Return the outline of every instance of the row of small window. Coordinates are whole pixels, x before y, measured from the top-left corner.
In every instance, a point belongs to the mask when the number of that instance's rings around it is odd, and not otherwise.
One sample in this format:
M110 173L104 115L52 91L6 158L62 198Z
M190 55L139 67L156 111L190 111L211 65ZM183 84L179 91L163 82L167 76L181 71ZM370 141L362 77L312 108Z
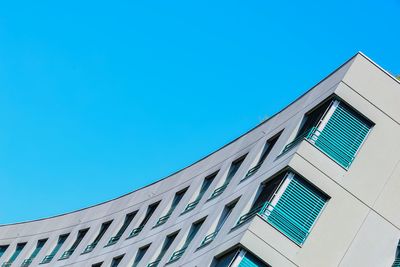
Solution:
M218 172L217 172L205 178L196 199L188 204L182 213L182 215L194 209L201 199L211 184ZM210 199L215 198L223 192L237 171L244 160L246 156L243 156L232 163L226 179L223 185L215 190ZM110 238L106 246L111 246L118 242L138 212L137 210L126 215L123 223L116 234ZM130 232L128 239L137 236L143 229L160 203L160 201L150 205L147 209L145 216L139 225ZM167 221L186 192L188 188L185 188L175 194L168 212L159 219L154 227L160 226ZM112 220L106 222L101 225L100 230L93 242L86 247L82 253L83 254L91 252L97 245L111 225ZM72 246L62 254L59 260L63 260L69 258L73 253L89 230L88 228L79 231L76 239ZM59 237L56 245L53 249L51 253L42 260L41 264L43 264L51 262L69 236L69 234L64 234ZM22 266L29 266L33 260L45 244L48 239L43 239L38 241L35 249L32 253L29 258L24 260ZM27 243L18 243L15 251L8 260L2 264L2 267L10 266L13 263ZM0 248L0 258L9 246L3 244ZM261 158L264 159L268 151L265 151Z
M315 146L345 168L349 167L361 145L364 141L373 124L347 105L334 98L323 103L313 110L306 114L293 141L286 145L281 153L285 153L301 141L307 139ZM326 199L308 184L302 180L296 178L292 175L263 184L266 192L260 193L251 210L239 219L238 226L256 214L260 215L279 230L292 236L296 243L302 244L309 232L314 220L321 210ZM209 199L213 199L222 194L227 187L245 159L246 155L232 162L224 183L214 190ZM258 171L280 136L280 133L267 141L255 166L250 169L241 181L247 179ZM219 172L215 172L205 178L197 195L186 207L182 213L186 213L194 209L198 204ZM158 219L155 227L164 224L170 217L187 190L187 188L176 193L167 213ZM132 230L128 238L136 237L143 229L160 203L160 201L149 206L143 219L139 225ZM118 242L134 218L138 211L135 211L126 215L124 222L118 232L108 242L106 246L112 245ZM93 242L84 249L83 254L91 252L97 245L113 221L109 221L102 224L99 233ZM69 258L73 253L89 229L83 229L78 232L77 238L71 247L61 255L60 260ZM69 233L60 237L52 252L43 259L42 264L47 263L52 260L67 238ZM36 248L30 257L24 261L23 266L28 266L48 239L38 240ZM20 243L8 261L1 266L9 266L17 257L27 243ZM290 210L286 210L289 204L293 205L304 192L312 198ZM298 218L307 213L304 209L313 211L311 216L305 222ZM217 231L206 237L203 245L216 237ZM0 257L4 253L8 246L0 246ZM279 187L281 192L275 196L270 194ZM295 192L291 196L288 192ZM291 190L281 189L287 187ZM289 223L293 228L288 228ZM264 200L269 198L269 202ZM284 203L285 198L288 203ZM283 182L284 186L280 187Z
M211 263L210 267L269 267L271 266L265 263L250 252L245 249L241 248L233 248L224 253L220 256L215 257ZM137 266L138 264L145 254L149 246L145 246L139 250L134 262L132 266ZM117 267L123 258L123 255L116 257L112 259L111 267ZM103 264L103 262L98 262L100 263L93 264L92 267L101 267ZM146 266L157 266L158 263L155 261Z
M245 249L240 247L231 249L221 255L214 258L210 266L211 267L271 267L253 254ZM132 265L133 267L138 266L139 263L144 256L146 252L150 245L142 247L138 252ZM113 259L110 266L113 267L117 267L123 259L124 254L114 258ZM103 264L103 262L98 262L100 263L93 264L92 267L101 267ZM149 267L158 265L157 260L147 265ZM174 240L169 240L170 243Z
M239 218L233 230L247 222L257 214L263 219L285 235L294 242L299 245L303 244L309 234L311 229L326 203L329 198L304 179L290 170L286 170L274 176L261 184L249 211ZM207 234L203 239L198 248L199 249L211 243L216 237L224 225L239 199L237 199L225 205L215 225L210 228ZM175 262L181 258L192 241L195 237L206 218L194 222L179 247L170 257L168 262ZM158 265L177 236L180 231L177 231L168 235L165 239L158 254L147 266L154 267ZM83 229L78 232L77 237L70 248L61 255L60 260L66 259L72 255L88 231L90 229ZM95 239L82 253L87 253L94 249L111 224L111 220L102 224L99 232ZM42 264L49 263L54 257L67 239L69 234L60 235L57 243L51 253L42 260ZM38 241L36 248L28 259L24 260L22 266L28 266L33 260L47 241L47 239L43 239ZM18 243L15 251L7 262L1 266L10 266L24 248L27 243ZM150 246L150 244L139 249L132 266L136 266L140 261ZM127 215L124 223L116 235L120 238L134 216L132 213ZM0 246L0 257L6 250L8 246ZM115 236L109 240L116 243ZM150 206L149 209L153 210L155 206Z

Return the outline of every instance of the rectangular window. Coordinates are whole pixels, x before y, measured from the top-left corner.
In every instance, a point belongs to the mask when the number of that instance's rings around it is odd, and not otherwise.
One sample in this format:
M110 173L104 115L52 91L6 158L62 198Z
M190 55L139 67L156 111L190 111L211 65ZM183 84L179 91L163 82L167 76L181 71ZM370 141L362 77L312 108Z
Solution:
M281 134L281 132L280 132L268 140L267 141L264 146L259 159L256 165L249 170L245 176L241 181L243 181L255 174L260 168L267 157L271 151L275 144L278 140Z
M284 234L290 239L299 245L303 244L309 234L312 227L328 199L328 197L295 173L291 172L284 172L266 183L262 184L258 195L249 212L240 217L235 228L248 221L258 213L265 220Z
M303 140L306 139L312 144L344 168L349 168L362 144L366 138L373 124L352 108L340 100L335 99L331 101L328 101L305 116L301 126L294 140L285 147L282 153L286 152Z
M32 262L33 260L41 250L47 241L49 239L40 239L42 240L38 240L37 244L34 250L30 256L30 257L24 260L21 266L21 267L25 267L29 266Z
M132 265L132 267L137 267L140 262L145 255L150 246L150 244L147 245L139 248L137 253L135 257L135 259Z
M87 228L78 231L77 237L73 244L72 245L69 250L65 251L61 256L59 260L63 260L68 258L73 254L75 250L83 239L89 230L89 228Z
M233 161L231 165L224 183L221 186L214 190L214 191L210 197L210 199L212 199L222 194L229 184L231 180L232 180L236 173L239 169L241 165L244 161L247 155L247 154L237 159L234 161Z
M193 201L188 204L182 214L186 213L194 209L200 201L205 193L207 191L214 179L217 175L219 171L217 171L210 175L205 178L202 184L199 192L197 196Z
M395 258L394 263L393 261L392 267L400 267L400 242L399 240L397 247Z
M146 212L145 216L137 228L133 229L128 238L131 238L138 235L143 229L146 224L153 214L157 208L160 202L159 200L158 202L151 204L148 208Z
M98 263L92 264L92 267L101 267L103 263L104 262L100 262Z
M11 266L13 262L14 262L21 252L26 245L28 243L18 243L14 252L11 256L8 261L3 263L2 266L2 267L6 267Z
M111 263L110 267L117 267L121 262L124 256L125 255L119 255L121 256L114 257Z
M235 227L237 227L249 221L250 220L259 213L267 201L269 203L276 193L279 187L280 187L285 176L285 173L283 173L275 177L267 182L262 183L260 187L257 192L255 200L251 206L249 211L240 217Z
M106 222L101 225L100 230L98 234L92 243L88 245L85 249L82 254L91 252L97 245L106 232L110 226L112 222L112 220Z
M215 227L210 234L206 235L202 242L201 241L200 247L206 246L207 245L213 241L218 234L220 230L223 226L231 213L233 209L238 201L238 199L236 199L236 200L229 204L225 206L223 210Z
M214 267L270 267L270 266L266 264L251 253L244 249L236 249L229 252L222 256L215 258L211 266Z
M58 240L56 245L50 254L46 256L45 257L42 261L41 264L43 264L51 262L51 261L60 249L64 243L67 239L69 235L69 232L68 234L64 234L59 236Z
M136 215L138 211L133 211L135 212L130 213L125 216L125 219L121 227L115 236L111 237L106 246L109 246L114 244L118 242L118 241L121 237L132 221Z
M155 226L153 227L156 227L165 223L169 218L172 214L176 207L179 203L185 194L188 188L186 188L176 193L169 209L167 213L158 219L158 220Z
M5 252L9 246L10 245L1 245L0 248L0 259Z
M173 253L169 261L169 263L174 262L180 259L183 255L187 248L190 244L192 240L193 240L200 229L202 225L205 220L205 218L202 219L192 224L185 241L181 249L178 250Z
M253 204L252 210L248 213L240 217L237 226L247 221L257 213L267 222L281 232L298 245L302 245L311 231L311 229L326 203L328 199L328 197L298 175L289 171L279 175L270 182L263 186L261 192Z
M177 231L167 236L162 246L159 254L154 261L148 264L147 267L157 267L164 256L165 254L168 250L177 236L179 232L180 231Z

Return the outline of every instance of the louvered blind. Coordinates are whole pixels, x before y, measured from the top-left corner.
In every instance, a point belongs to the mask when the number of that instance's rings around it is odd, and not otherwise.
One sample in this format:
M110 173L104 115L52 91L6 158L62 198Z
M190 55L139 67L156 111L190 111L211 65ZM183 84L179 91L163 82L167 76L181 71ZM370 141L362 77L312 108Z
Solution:
M267 218L268 222L275 227L292 240L298 244L302 244L307 237L311 228L326 202L326 197L319 192L300 178L296 177L291 180L286 189Z
M315 136L315 145L341 165L346 168L348 168L352 162L357 152L367 135L371 127L371 124L343 103L340 103L325 126L319 134Z
M240 263L238 267L267 267L267 265L263 263L254 256L253 255L246 252L246 253Z

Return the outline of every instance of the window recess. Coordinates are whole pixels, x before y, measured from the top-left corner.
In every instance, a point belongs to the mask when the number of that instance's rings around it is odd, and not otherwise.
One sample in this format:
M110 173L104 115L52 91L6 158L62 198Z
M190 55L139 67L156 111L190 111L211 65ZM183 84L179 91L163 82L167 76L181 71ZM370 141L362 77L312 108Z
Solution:
M177 206L183 197L186 192L188 188L186 188L176 193L174 197L170 207L167 213L158 219L158 220L155 226L153 227L157 227L167 222L167 221L170 217Z
M235 227L238 227L251 219L257 214L263 219L298 245L302 245L310 233L313 226L323 209L328 199L328 197L298 175L290 171L286 171L275 178L261 186L259 194L252 206L249 212L240 217Z
M226 178L224 182L221 186L214 190L209 199L210 200L222 194L228 186L231 181L237 172L244 161L247 155L247 154L234 161L232 163L230 167Z
M205 178L202 184L199 192L196 198L187 205L182 213L183 214L184 214L194 209L200 201L210 186L217 175L218 173L218 171L210 175Z
M304 118L299 130L293 141L286 145L282 152L282 154L288 151L305 139L324 153L345 169L348 169L354 160L357 153L367 136L373 125L373 124L359 113L342 101L336 99L326 102L306 115Z

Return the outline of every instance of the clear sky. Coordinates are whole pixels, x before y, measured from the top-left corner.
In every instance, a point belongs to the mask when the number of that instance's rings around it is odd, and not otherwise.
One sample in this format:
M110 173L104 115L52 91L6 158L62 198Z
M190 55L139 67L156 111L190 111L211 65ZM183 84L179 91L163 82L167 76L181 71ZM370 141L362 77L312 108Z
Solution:
M235 0L167 1L138 0L122 1L3 1L0 5L0 190L0 224L41 218L78 209L117 197L177 171L217 149L278 111L316 83L357 52L361 51L392 73L400 73L400 0L374 1L239 1Z

